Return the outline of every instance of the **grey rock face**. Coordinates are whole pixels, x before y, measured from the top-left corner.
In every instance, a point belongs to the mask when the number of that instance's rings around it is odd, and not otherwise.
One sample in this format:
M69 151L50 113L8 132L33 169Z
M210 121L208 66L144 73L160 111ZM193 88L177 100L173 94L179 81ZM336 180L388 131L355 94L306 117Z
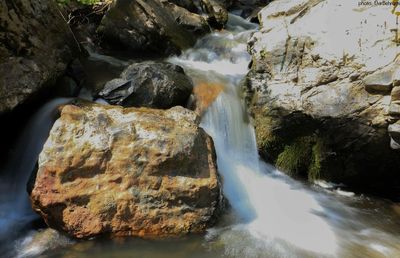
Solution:
M366 90L372 92L379 92L386 93L390 92L393 86L393 78L395 70L394 65L387 68L373 73L373 74L366 76L363 80L365 87Z
M18 105L48 86L52 86L57 78L64 72L69 62L76 56L78 48L77 44L70 31L67 24L63 19L54 1L44 0L33 1L25 0L2 0L0 4L0 107L0 113L12 110Z

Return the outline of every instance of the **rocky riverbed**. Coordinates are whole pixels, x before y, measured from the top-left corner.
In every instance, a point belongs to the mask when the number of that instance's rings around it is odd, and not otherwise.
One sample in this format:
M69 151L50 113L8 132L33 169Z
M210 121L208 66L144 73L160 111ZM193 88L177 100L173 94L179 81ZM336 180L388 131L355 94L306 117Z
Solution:
M0 250L7 257L107 257L111 256L178 257L375 257L395 257L399 255L400 233L399 207L395 202L399 198L400 136L400 69L397 6L361 6L346 0L277 0L273 1L211 0L107 0L101 1L5 0L0 5L0 115L2 144L0 148Z

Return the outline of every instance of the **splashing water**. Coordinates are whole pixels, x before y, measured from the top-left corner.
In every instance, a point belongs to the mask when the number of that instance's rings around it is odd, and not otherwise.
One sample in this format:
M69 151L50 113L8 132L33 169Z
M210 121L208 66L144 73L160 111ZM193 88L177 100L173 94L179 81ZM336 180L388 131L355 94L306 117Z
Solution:
M323 213L323 209L311 195L302 189L296 189L290 184L266 174L262 173L259 164L253 127L243 120L243 107L237 97L223 93L217 99L211 106L203 117L202 126L214 138L217 153L219 170L224 180L223 190L225 195L234 209L247 225L245 228L258 238L265 239L275 238L284 240L298 247L314 252L325 254L334 254L336 249L336 241L334 233L328 224L316 213Z

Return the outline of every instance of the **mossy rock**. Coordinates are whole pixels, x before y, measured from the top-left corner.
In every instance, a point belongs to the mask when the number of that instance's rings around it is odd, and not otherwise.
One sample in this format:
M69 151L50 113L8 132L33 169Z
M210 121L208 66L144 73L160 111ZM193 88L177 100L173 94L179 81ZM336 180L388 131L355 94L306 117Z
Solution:
M278 168L291 175L300 175L306 172L308 167L311 163L312 145L311 141L313 140L308 137L302 137L297 139L292 143L290 145L286 145L284 149L278 156L276 160L276 165Z
M295 176L300 176L308 178L311 181L319 179L321 173L322 165L321 166L322 157L323 141L316 136L305 136L294 139L290 144L285 146L283 150L278 156L275 162L276 166L283 171L290 175Z
M316 138L316 140L313 146L312 145L311 161L308 167L308 178L310 181L314 181L320 178L321 177L323 156L324 146L323 142L320 138Z
M283 150L284 146L283 139L275 134L274 133L274 120L270 117L261 115L261 112L256 112L255 115L256 141L257 139L258 147L259 151L264 158L270 161L276 159L277 155Z
M257 110L253 109L253 113L256 130L256 135L259 151L262 157L268 161L276 165L282 171L292 176L298 176L307 178L311 181L319 179L322 173L325 147L323 138L316 133L315 126L311 123L306 124L306 122L297 125L295 124L296 129L293 129L293 125L287 126L293 130L282 130L282 126L285 122L285 117L279 120L271 111L264 109Z

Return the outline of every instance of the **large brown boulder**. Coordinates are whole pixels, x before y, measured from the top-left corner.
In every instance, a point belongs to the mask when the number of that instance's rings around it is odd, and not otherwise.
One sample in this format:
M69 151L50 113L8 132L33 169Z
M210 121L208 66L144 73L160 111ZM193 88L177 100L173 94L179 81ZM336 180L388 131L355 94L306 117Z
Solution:
M186 234L203 232L213 222L221 201L214 148L212 139L198 126L199 118L195 113L181 107L176 107L165 111L142 108L132 108L126 109L115 106L104 106L95 104L64 105L60 117L53 127L39 159L39 167L31 196L33 208L41 215L50 227L64 231L77 238L84 238L101 235L156 237L178 236Z
M322 178L381 193L394 192L398 194L400 182L400 152L392 148L399 148L396 131L400 131L394 124L399 119L397 95L397 78L400 62L398 56L400 48L393 30L396 26L396 17L392 12L392 7L383 5L371 7L357 6L355 2L336 0L278 0L272 2L259 13L261 24L260 31L255 33L249 43L249 48L253 58L252 69L248 76L246 87L249 107L254 117L259 148L263 156L273 162L281 169L291 174L300 174L313 179Z
M55 2L51 0L39 0L35 1L25 0L1 0L0 5L0 107L0 114L4 112L13 110L16 106L24 102L48 86L53 86L55 81L65 70L68 64L76 55L78 48L77 44L66 22L62 17Z
M160 53L165 54L178 53L183 49L190 47L196 42L196 38L210 31L208 24L204 18L166 0L138 0L134 1L126 0L115 0L110 7L103 18L98 29L99 34L104 36L105 40L112 43L116 43L127 49L137 51L145 51L151 53Z

